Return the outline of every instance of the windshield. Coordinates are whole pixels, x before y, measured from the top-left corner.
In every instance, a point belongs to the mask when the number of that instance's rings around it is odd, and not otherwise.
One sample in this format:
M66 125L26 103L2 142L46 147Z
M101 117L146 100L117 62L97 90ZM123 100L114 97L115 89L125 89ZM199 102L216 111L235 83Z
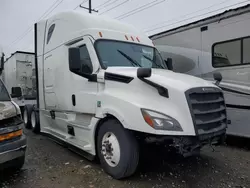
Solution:
M100 63L106 67L118 66L129 67L135 67L154 68L167 69L158 51L153 47L143 45L139 44L135 44L126 42L109 40L100 40L96 42L96 49L99 59Z
M10 98L8 93L4 85L0 79L0 101L10 101Z

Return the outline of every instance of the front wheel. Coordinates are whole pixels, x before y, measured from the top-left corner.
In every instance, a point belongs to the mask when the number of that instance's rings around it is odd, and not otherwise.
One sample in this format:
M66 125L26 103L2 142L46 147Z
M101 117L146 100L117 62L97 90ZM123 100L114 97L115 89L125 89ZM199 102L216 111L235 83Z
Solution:
M137 141L134 136L130 132L123 128L119 121L114 119L110 119L102 124L99 130L97 140L97 147L99 159L102 166L106 173L107 173L116 179L121 179L132 175L136 170L138 165L139 159L139 149Z

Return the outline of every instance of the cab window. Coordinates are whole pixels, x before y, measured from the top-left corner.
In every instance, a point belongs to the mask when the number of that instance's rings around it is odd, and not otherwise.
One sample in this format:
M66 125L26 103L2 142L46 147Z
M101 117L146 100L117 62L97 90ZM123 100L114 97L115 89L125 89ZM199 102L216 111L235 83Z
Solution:
M86 45L82 45L84 46L79 47L80 51L81 67L81 71L87 73L91 73L93 72L93 68L89 53L87 48Z
M50 40L52 35L55 28L55 24L52 24L49 29L48 31L47 38L47 44L48 44Z

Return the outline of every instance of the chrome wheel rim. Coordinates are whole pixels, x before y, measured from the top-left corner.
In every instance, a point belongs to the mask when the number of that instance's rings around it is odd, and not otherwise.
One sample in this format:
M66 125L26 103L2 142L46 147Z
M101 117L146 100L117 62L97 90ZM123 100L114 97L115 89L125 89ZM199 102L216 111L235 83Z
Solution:
M120 160L120 153L121 155L120 149L120 145L118 140L116 136L111 132L107 132L103 137L102 142L102 155L103 155L105 160L109 166L113 167L117 166Z
M28 122L28 115L26 110L24 110L23 115L23 119L25 124L29 123Z

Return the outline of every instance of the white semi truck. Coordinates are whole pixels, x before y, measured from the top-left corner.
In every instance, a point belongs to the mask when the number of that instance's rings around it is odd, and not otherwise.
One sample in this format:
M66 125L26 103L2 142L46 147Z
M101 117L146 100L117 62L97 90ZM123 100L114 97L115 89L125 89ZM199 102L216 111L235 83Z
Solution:
M89 160L98 157L104 170L114 178L119 179L132 175L137 167L140 153L138 141L167 143L176 148L178 152L184 155L191 155L207 144L219 144L224 140L227 124L227 119L222 91L216 85L199 78L167 70L171 65L170 61L164 62L149 38L132 26L110 19L93 15L71 11L57 14L48 19L40 21L35 24L35 58L37 86L37 105L32 111L29 120L33 131L45 133L65 143L71 148L83 153Z

